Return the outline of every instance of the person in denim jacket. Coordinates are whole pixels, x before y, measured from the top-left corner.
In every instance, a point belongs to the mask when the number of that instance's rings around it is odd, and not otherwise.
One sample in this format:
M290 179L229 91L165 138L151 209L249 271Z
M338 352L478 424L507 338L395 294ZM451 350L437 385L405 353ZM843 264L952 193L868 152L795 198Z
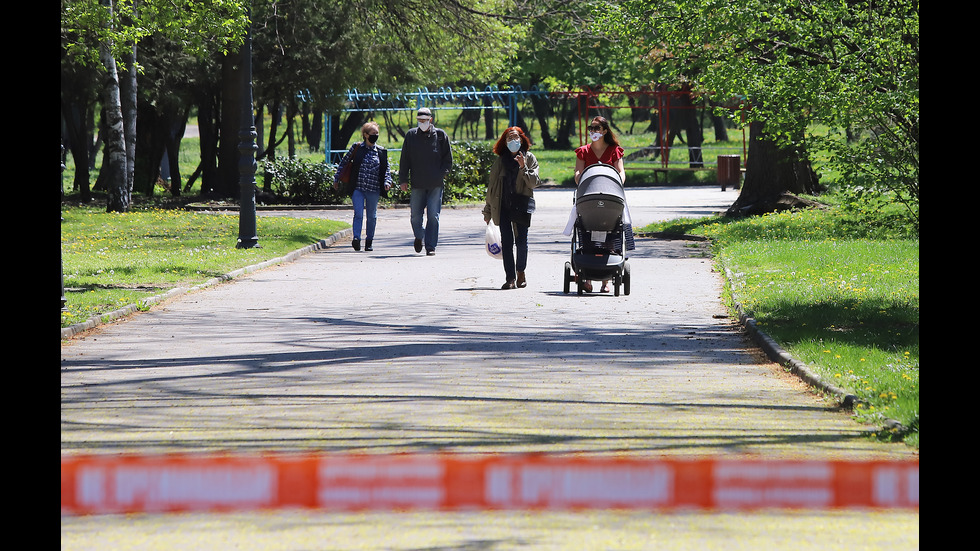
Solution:
M376 143L379 136L379 125L372 121L364 124L361 129L363 141L353 145L341 161L335 176L334 187L338 187L337 178L346 164L353 162L350 179L355 182L351 197L354 210L352 247L357 251L361 249L360 241L363 224L366 217L366 230L365 251L372 251L377 221L377 207L382 194L386 196L393 183L393 179L388 167L387 150Z

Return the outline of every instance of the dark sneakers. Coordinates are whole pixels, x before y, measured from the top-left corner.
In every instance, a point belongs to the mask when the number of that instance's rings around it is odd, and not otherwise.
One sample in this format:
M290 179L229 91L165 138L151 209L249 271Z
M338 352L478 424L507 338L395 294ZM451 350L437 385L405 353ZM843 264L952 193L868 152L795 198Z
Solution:
M372 242L374 240L368 239L365 242L364 250L367 251L373 251Z
M361 247L359 238L354 238L352 242L352 246L355 251L360 251Z
M414 248L417 253L421 253L423 248L423 241L420 239L414 239ZM435 255L435 249L426 249L426 255L431 256Z

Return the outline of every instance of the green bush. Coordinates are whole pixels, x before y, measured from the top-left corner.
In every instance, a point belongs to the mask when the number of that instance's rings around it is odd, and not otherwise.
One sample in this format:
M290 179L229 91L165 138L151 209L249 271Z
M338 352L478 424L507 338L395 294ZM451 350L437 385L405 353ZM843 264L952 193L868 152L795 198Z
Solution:
M336 166L322 162L295 158L279 159L262 162L264 173L266 188L270 189L280 203L285 204L342 204L345 196L333 189L333 182Z
M276 197L277 202L284 204L342 204L347 200L347 196L333 189L333 178L338 166L320 161L289 158L262 162L266 186ZM453 166L446 178L444 202L449 203L483 201L489 171L496 156L493 152L491 144L476 142L453 142L452 146L453 156ZM410 194L400 191L397 185L397 172L398 154L394 153L389 156L395 186L390 190L386 203L409 203Z
M450 203L482 201L485 199L485 191L490 169L496 157L492 150L492 142L477 142L461 141L452 143L453 165L446 179L444 202Z

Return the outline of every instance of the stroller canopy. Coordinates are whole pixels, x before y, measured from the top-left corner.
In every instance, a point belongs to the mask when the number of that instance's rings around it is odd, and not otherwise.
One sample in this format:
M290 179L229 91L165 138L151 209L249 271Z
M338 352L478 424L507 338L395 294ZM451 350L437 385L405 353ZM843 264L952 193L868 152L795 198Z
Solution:
M612 231L621 223L625 205L625 192L619 174L613 166L605 164L595 164L586 168L581 175L576 193L576 207L578 219L578 223L582 229L592 231Z
M606 164L599 163L591 165L584 170L580 178L576 194L576 200L580 199L586 196L596 194L601 194L608 195L619 198L625 204L625 191L619 174L614 166Z

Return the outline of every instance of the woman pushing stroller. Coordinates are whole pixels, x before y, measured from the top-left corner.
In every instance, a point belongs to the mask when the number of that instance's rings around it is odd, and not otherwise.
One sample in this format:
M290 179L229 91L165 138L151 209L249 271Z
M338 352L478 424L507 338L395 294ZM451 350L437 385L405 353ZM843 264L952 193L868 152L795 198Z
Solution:
M576 163L574 177L577 186L583 171L589 166L599 163L610 165L616 168L624 185L626 176L623 159L624 151L615 135L610 128L608 122L604 117L596 116L592 120L587 128L591 142L576 149Z
M591 143L587 144L576 149L576 163L574 177L576 186L580 185L580 178L587 167L600 163L613 166L619 174L621 183L625 186L624 150L619 143L607 120L601 116L595 116L589 124L588 130ZM632 250L633 238L632 229L627 208L624 214L624 220L628 249ZM569 236L573 230L575 213L573 209L564 233ZM581 282L585 291L592 292L592 286L590 281L585 280ZM609 292L609 280L603 280L601 292Z
M500 228L500 232L505 279L502 289L522 288L526 286L525 274L528 252L528 232L531 216L534 210L533 189L540 185L538 161L529 150L530 141L519 127L511 127L506 129L492 149L497 156L491 168L486 193L486 203L482 211L485 223L492 222Z

